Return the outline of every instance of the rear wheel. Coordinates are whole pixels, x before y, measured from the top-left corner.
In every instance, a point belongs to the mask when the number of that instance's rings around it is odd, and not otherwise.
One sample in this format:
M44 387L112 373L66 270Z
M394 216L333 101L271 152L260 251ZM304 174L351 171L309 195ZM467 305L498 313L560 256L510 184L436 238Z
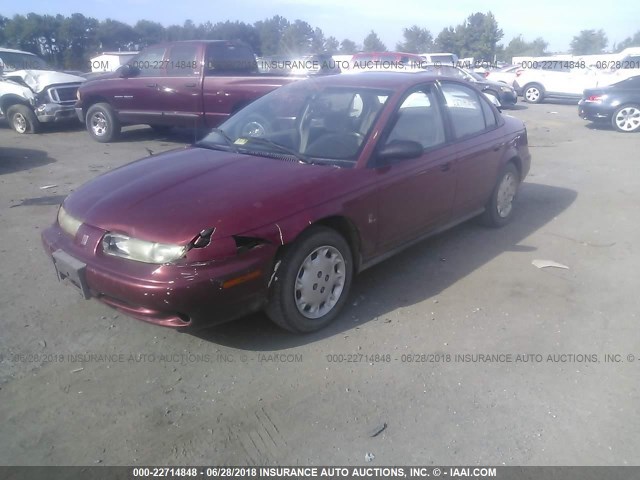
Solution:
M612 127L618 131L625 133L630 133L640 131L640 105L624 105L617 109L612 116Z
M511 221L513 214L514 201L516 197L520 182L519 174L513 163L509 163L502 169L493 192L486 206L482 218L482 222L486 225L492 227L500 227L505 225Z
M542 102L544 95L544 90L540 85L536 84L526 85L523 89L523 97L525 101L529 103L533 103L533 104Z
M311 227L284 253L269 293L269 302L265 311L274 323L287 330L298 333L314 332L326 326L336 318L346 301L352 281L353 265L351 249L344 238L334 230L324 227Z
M11 106L7 110L7 118L12 128L18 133L22 134L33 133L37 133L40 128L40 123L32 110L24 105L19 104Z
M111 106L107 103L98 103L93 105L88 109L86 117L86 127L90 135L98 142L105 143L115 140L119 135L121 130L121 126Z

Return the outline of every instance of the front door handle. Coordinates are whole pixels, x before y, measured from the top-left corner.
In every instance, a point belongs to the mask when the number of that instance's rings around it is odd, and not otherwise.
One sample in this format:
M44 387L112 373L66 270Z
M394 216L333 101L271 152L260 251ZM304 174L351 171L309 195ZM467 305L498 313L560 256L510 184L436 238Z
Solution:
M150 88L154 88L158 87L158 84L156 83L153 83L145 85Z
M449 171L451 168L451 162L446 162L440 166L440 170L444 172Z
M188 83L184 85L185 87L192 88L197 86L197 84L195 83Z
M495 145L494 145L492 149L494 151L499 151L504 145L504 143L500 143Z

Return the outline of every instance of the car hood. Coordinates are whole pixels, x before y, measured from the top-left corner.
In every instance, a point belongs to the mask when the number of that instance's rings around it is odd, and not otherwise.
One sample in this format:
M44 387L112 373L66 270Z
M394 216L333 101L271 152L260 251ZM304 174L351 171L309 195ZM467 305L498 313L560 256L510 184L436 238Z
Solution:
M244 233L278 220L316 204L327 197L327 186L332 184L331 177L344 170L333 166L304 164L296 161L253 156L193 147L188 147L143 159L105 174L83 185L65 199L64 206L68 213L88 224L109 231L118 231L140 239L167 243L184 244L190 241L203 229L216 227L216 237Z
M85 78L78 76L60 72L45 70L19 70L5 73L4 77L10 80L13 79L17 79L28 86L32 90L36 93L39 93L47 87L56 84L63 84L84 82Z

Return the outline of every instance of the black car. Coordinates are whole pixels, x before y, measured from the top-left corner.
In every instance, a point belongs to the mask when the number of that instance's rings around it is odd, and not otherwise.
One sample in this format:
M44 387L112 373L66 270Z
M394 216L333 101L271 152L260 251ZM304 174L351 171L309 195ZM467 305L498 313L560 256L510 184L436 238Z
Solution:
M579 115L582 119L600 123L609 123L618 131L628 133L640 131L640 75L623 80L610 86L583 90L583 96L578 105Z
M486 94L495 97L500 102L501 106L505 107L514 106L517 102L517 95L515 90L510 86L506 84L488 79L476 73L456 66L435 64L425 66L425 70L436 75L439 75L462 79L474 84L477 88Z

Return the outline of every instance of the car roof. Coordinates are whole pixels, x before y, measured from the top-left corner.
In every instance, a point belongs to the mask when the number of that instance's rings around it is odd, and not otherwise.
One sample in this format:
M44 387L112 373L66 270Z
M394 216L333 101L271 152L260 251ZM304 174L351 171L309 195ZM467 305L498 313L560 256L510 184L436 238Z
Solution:
M444 78L454 78L435 75L427 72L391 72L369 71L362 71L362 72L334 75L317 78L301 81L313 81L320 85L333 86L356 87L387 89L397 90L402 89L425 82L434 81Z
M4 48L0 47L0 53L4 53L2 52L9 53L15 53L26 54L36 56L36 55L30 52L23 51L19 50L13 49Z

